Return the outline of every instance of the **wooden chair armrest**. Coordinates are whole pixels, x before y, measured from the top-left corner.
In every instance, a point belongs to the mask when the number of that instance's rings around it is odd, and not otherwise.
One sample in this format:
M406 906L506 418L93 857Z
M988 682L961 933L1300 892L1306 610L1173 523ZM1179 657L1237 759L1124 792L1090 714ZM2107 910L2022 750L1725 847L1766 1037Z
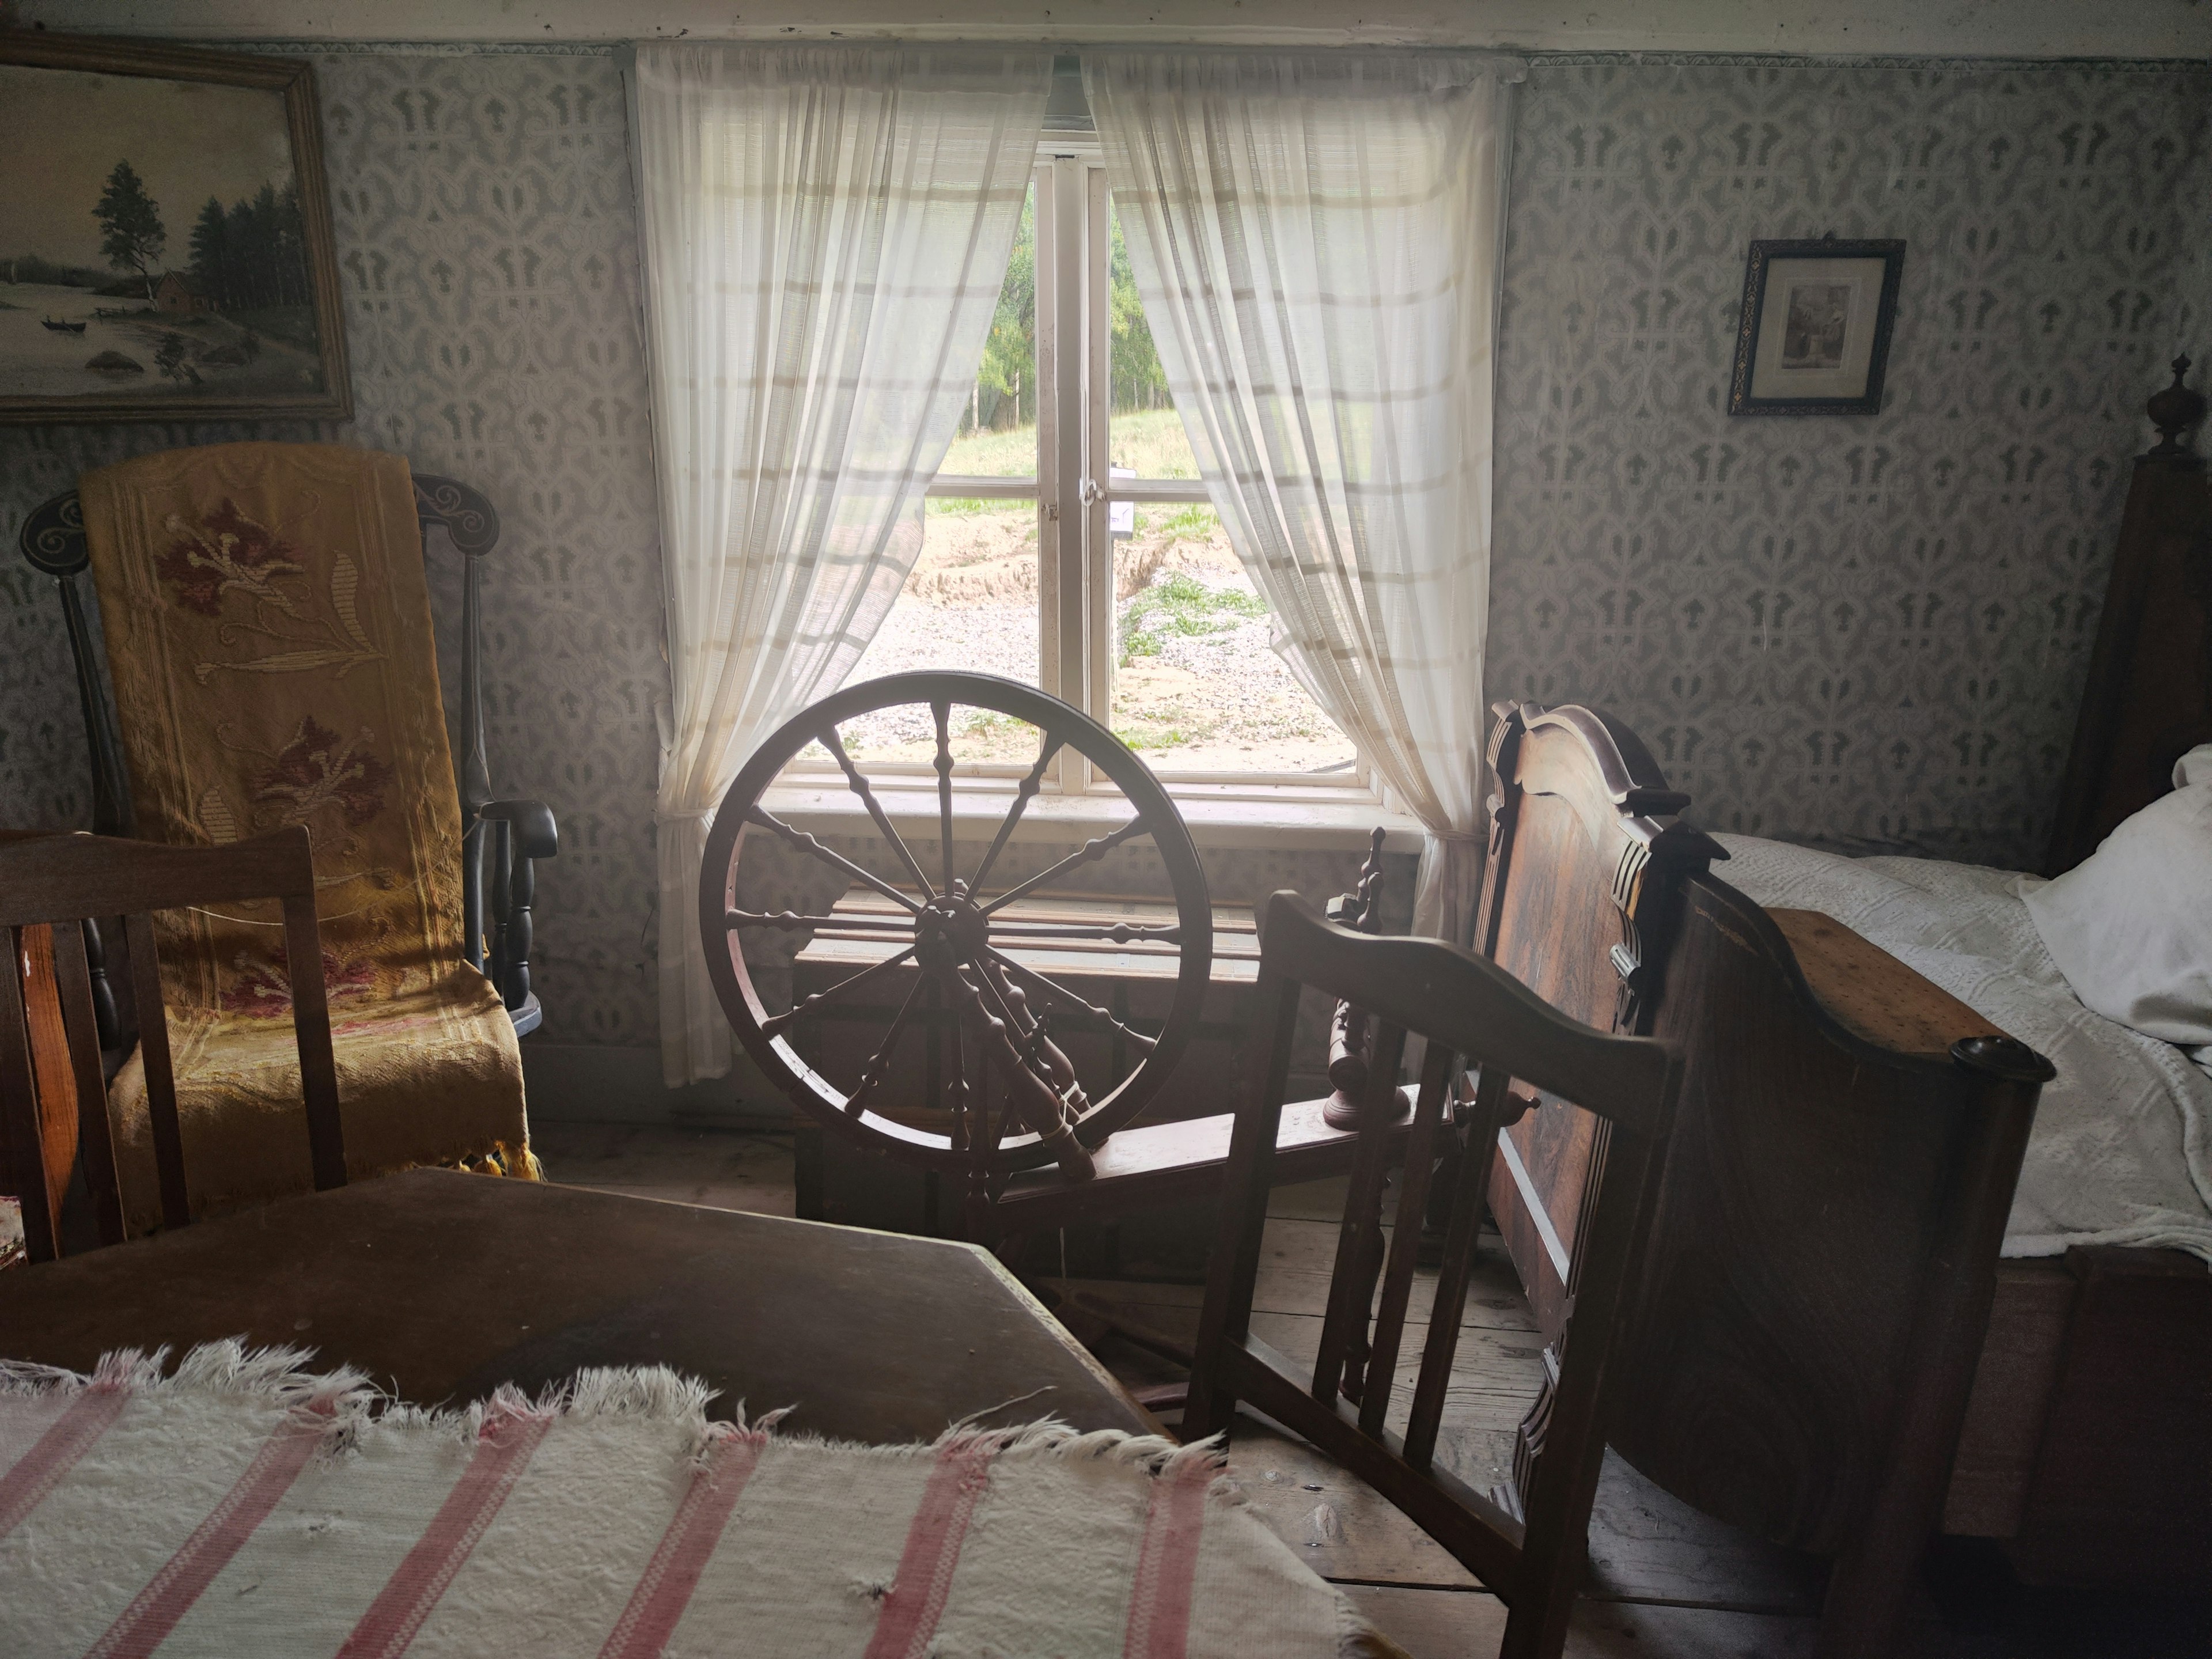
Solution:
M530 860L555 858L559 854L557 825L550 808L540 800L523 799L488 802L478 811L479 819L506 822L512 827L517 855Z

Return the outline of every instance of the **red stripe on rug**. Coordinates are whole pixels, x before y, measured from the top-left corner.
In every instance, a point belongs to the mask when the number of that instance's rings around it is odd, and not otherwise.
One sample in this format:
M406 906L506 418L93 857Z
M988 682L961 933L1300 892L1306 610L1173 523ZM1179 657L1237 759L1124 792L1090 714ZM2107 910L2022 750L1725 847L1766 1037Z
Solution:
M115 1421L133 1395L127 1387L103 1385L96 1382L80 1391L29 1449L0 1477L0 1538L5 1536L33 1510Z
M923 1659L946 1605L957 1563L973 1512L989 1481L989 1466L1002 1442L996 1436L969 1436L949 1441L940 1450L910 1526L893 1585L886 1595L866 1659Z
M766 1434L738 1432L719 1437L710 1447L625 1607L600 1651L600 1659L658 1659L686 1608L707 1564L722 1536L736 1502L756 1468L767 1441Z
M336 1402L325 1397L291 1413L272 1431L228 1492L87 1654L85 1659L144 1659L157 1649L287 1492L328 1431Z
M340 1648L337 1659L395 1659L405 1651L503 1504L555 1419L551 1414L495 1411L484 1419L471 1460L432 1521Z
M1155 1483L1133 1579L1124 1651L1125 1659L1186 1659L1199 1548L1205 1520L1206 1493L1218 1472L1209 1462L1194 1462Z

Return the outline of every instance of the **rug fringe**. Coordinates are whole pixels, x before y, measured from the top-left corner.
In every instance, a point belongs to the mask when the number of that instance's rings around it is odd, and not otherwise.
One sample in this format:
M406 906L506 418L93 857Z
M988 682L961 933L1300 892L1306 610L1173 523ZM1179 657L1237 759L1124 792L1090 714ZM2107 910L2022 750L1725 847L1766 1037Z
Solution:
M359 1370L343 1366L324 1373L307 1369L315 1354L313 1349L278 1346L252 1348L243 1339L232 1338L196 1346L185 1353L172 1374L166 1370L170 1348L115 1350L103 1354L90 1374L27 1362L0 1359L0 1395L73 1395L89 1389L118 1389L158 1397L184 1394L245 1396L287 1411L311 1406L329 1419L323 1455L337 1455L351 1443L386 1398Z
M240 1337L195 1346L167 1373L168 1348L105 1353L90 1376L29 1362L0 1360L0 1394L72 1393L94 1385L154 1393L190 1392L255 1395L289 1407L314 1402L332 1414L346 1441L369 1422L450 1433L465 1441L477 1438L492 1416L621 1418L667 1422L690 1430L699 1454L716 1437L768 1434L795 1408L787 1406L748 1419L743 1401L737 1403L733 1422L710 1421L706 1413L718 1395L703 1382L665 1366L587 1368L532 1395L512 1383L501 1383L488 1398L461 1406L425 1407L395 1400L349 1365L323 1373L308 1370L316 1351L295 1346L252 1347ZM1165 1437L1110 1430L1081 1431L1048 1416L1024 1425L979 1429L968 1419L951 1425L931 1442L894 1445L864 1444L805 1433L781 1437L787 1441L899 1460L936 1458L950 1448L972 1446L999 1460L1052 1458L1127 1464L1164 1478L1202 1468L1219 1472L1208 1491L1217 1499L1242 1505L1246 1498L1225 1473L1228 1454L1221 1435L1186 1446Z
M172 1374L167 1368L171 1348L114 1350L103 1354L90 1374L24 1361L0 1359L0 1392L12 1395L73 1394L94 1387L157 1394L185 1392L258 1395L286 1407L319 1401L375 1400L379 1395L364 1374L349 1366L322 1373L306 1369L316 1352L311 1348L276 1346L255 1348L239 1337L199 1345L186 1352Z

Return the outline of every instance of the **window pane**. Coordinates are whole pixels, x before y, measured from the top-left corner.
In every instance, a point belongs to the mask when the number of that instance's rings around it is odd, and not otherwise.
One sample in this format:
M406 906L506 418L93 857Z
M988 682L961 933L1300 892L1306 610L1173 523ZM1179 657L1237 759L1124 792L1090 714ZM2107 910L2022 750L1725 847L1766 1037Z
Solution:
M1354 769L1354 747L1297 682L1269 643L1273 623L1267 606L1245 574L1212 507L1194 504L1137 504L1133 535L1116 546L1117 656L1112 727L1158 772L1281 772L1351 777Z
M1188 438L1170 395L1133 276L1120 220L1109 200L1109 374L1111 394L1109 450L1112 467L1143 478L1196 479L1199 475Z
M1111 726L1158 771L1303 773L1349 777L1354 770L1354 747L1296 681L1269 643L1273 627L1268 607L1244 572L1213 509L1206 504L1119 503L1115 509L1117 664ZM1130 477L1194 479L1199 474L1185 429L1170 394L1130 268L1120 222L1110 209L1110 457L1116 483Z
M848 684L915 669L960 669L996 674L1036 686L1039 679L1038 508L1032 500L933 498L925 501L923 550L882 628L847 680ZM1024 210L992 328L966 412L941 470L944 474L1034 478L1036 469L1034 190ZM842 738L855 758L928 760L935 752L928 712L923 709L866 718L844 727ZM1035 758L1036 735L1015 723L960 708L955 714L957 760L1027 762Z

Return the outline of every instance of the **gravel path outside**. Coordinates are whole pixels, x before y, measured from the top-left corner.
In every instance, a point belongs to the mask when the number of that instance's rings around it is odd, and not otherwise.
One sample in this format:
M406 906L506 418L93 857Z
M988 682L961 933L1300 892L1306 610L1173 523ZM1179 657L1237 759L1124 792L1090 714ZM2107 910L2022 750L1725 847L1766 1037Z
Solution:
M1352 759L1352 746L1300 687L1270 644L1271 620L1223 608L1200 613L1214 630L1194 635L1159 629L1158 654L1132 656L1117 668L1113 725L1118 733L1159 771L1321 771ZM956 667L1037 684L1038 628L1034 532L1017 514L931 514L921 556L899 600L847 684L914 669ZM1179 574L1212 592L1250 599L1256 593L1217 525L1206 535L1173 534L1151 526L1120 550L1124 571L1152 568L1154 585ZM925 760L933 752L933 728L926 708L869 715L844 727L845 742L856 758ZM954 750L960 761L1021 762L1035 756L1036 734L1017 722L969 726ZM1126 618L1134 595L1120 606Z

